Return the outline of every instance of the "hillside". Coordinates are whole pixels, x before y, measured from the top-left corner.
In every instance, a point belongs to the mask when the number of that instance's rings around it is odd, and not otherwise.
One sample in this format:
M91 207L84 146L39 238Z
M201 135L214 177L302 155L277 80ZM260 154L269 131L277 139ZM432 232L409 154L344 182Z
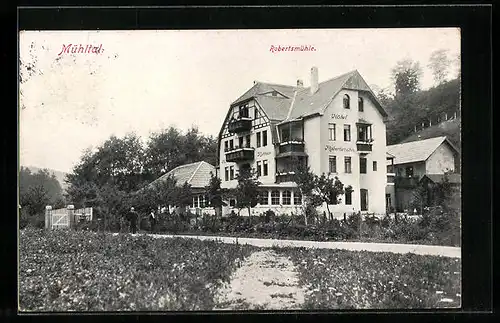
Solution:
M460 114L460 79L454 79L427 90L418 91L411 95L406 97L379 97L389 115L387 126L387 144L390 145L414 140L418 139L418 134L423 138L427 138L442 135L447 135L452 142L460 147L460 119L444 121L455 114ZM417 130L424 128L416 133L414 131L415 127Z
M461 146L461 119L459 116L458 118L446 121L439 124L424 129L412 134L404 139L400 143L412 142L421 139L427 139L440 136L446 136L457 148L460 152Z
M50 174L54 174L56 178L60 184L62 189L63 189L63 193L66 190L67 186L67 185L64 180L67 173L64 172L51 169L46 169L48 170ZM28 168L33 173L35 173L44 168L41 168L33 166L22 166Z

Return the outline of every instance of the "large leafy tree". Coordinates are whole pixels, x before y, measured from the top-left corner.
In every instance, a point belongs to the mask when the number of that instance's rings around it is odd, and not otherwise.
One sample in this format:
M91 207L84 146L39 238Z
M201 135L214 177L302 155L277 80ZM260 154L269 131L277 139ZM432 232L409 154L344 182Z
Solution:
M440 49L433 52L430 57L428 67L431 69L435 83L435 85L439 85L446 81L447 76L449 72L450 65L452 61L449 59L448 54L449 51L444 49Z
M403 59L396 64L391 71L391 75L394 82L396 96L408 97L410 95L418 91L420 87L420 80L423 73L422 69L419 62L416 62L410 59Z
M122 138L112 136L107 140L94 152L87 150L84 154L80 162L66 178L68 185L68 196L73 200L79 200L79 192L83 188L84 190L89 182L98 187L111 186L121 191L128 192L134 192L144 184L143 171L143 149L139 137L134 134L130 134Z
M205 136L200 133L197 127L192 127L185 135L177 129L173 127L169 128L151 135L145 150L145 174L149 180L153 180L157 178L176 167L185 164L202 160L215 165L217 153L217 144L214 138Z

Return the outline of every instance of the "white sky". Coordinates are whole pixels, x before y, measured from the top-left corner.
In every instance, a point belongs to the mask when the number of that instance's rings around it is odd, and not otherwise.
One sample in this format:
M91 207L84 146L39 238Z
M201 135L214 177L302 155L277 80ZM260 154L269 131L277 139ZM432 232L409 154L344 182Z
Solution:
M453 58L460 52L460 34L458 28L429 29L246 30L208 31L79 31L21 32L19 38L20 56L23 61L30 61L30 44L35 43L32 52L43 75L36 75L20 86L24 94L22 100L26 108L20 111L20 164L69 171L78 161L84 149L90 146L97 146L113 134L120 136L132 131L145 138L151 133L173 124L185 132L191 125L197 125L204 134L217 136L230 103L250 88L255 80L295 86L297 79L302 79L305 87L309 85L310 67L318 66L320 82L354 69L358 70L369 85L374 84L381 88L391 87L390 71L399 59L410 58L419 62L424 69L422 88L427 88L433 85L432 75L427 66L430 54L437 49L447 49ZM64 44L102 45L103 54L64 54L56 61ZM317 52L285 52L273 53L269 51L271 45L313 45Z

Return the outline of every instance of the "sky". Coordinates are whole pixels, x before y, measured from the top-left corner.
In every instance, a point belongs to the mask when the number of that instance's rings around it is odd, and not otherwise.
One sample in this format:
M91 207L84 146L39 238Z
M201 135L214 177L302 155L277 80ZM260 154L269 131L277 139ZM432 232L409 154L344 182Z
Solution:
M350 71L357 69L369 85L391 89L390 69L400 60L408 58L420 62L424 72L421 81L422 90L433 86L433 77L427 66L431 52L440 49L448 50L452 59L460 53L460 30L453 28L416 29L220 30L182 31L21 31L19 35L19 53L21 61L34 64L37 72L19 86L22 92L20 96L19 131L20 164L69 172L77 164L85 149L98 146L112 135L122 136L133 131L145 140L153 133L174 125L185 132L195 124L203 134L217 136L230 104L252 86L255 80L294 86L300 78L306 87L310 85L310 68L317 66L320 82ZM60 53L68 44L99 46L101 53ZM270 52L271 46L314 46L315 51L293 52Z

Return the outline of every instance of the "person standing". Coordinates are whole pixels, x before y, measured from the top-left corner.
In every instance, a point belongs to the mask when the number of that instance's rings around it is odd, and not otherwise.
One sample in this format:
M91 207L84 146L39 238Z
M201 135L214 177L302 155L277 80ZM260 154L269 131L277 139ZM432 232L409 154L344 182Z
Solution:
M150 223L151 227L151 231L153 234L156 230L157 219L154 210L151 210L149 218Z
M138 214L132 206L128 215L128 219L130 222L130 230L134 235L136 232L137 228Z

